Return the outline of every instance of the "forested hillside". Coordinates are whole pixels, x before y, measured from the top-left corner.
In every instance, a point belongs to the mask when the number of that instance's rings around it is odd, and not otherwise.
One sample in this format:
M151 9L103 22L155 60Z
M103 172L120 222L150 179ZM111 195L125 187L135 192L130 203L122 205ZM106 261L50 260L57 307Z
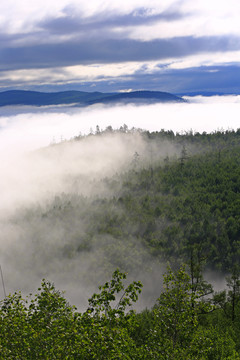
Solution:
M0 347L4 358L47 359L240 359L240 347L239 337L240 295L240 130L223 132L175 134L171 131L150 132L124 127L114 131L110 126L102 132L97 126L96 132L85 136L78 136L67 143L55 144L41 151L54 159L62 157L68 146L75 146L96 139L101 143L112 137L117 141L119 135L124 141L125 146L137 135L136 149L126 157L118 172L98 177L68 173L64 174L64 180L68 185L65 191L50 194L47 202L39 202L28 207L19 207L11 218L11 229L19 229L19 246L7 253L10 262L15 258L20 269L25 267L19 259L26 251L24 244L28 244L29 264L40 275L47 275L54 268L63 273L70 272L73 285L79 279L81 288L92 286L113 274L112 280L104 285L89 301L88 310L79 312L72 308L51 283L44 281L37 295L28 302L18 294L12 295L1 302L1 330ZM145 299L153 297L150 302L146 302L148 309L136 312L128 311L128 305L136 302L142 287L138 275L144 279L142 293ZM219 277L223 284L221 290L203 280L210 272ZM125 272L129 273L130 284L124 286ZM165 273L162 287L162 274L158 269Z
M162 257L169 261L188 261L193 248L198 252L198 256L204 258L208 267L225 271L229 271L234 263L239 263L240 247L240 223L239 219L240 203L240 155L239 136L225 135L219 135L218 139L215 135L203 137L202 143L198 137L190 139L192 143L200 147L201 151L192 155L188 150L187 136L180 138L183 143L180 156L176 159L165 158L163 163L154 165L144 169L139 165L139 169L131 172L124 180L122 189L117 200L121 205L126 216L125 221L129 224L135 224L135 226L119 226L130 229L130 235L134 235L142 241L152 254Z
M103 264L104 272L109 267L110 272L116 267L133 271L137 264L143 266L140 252L143 252L143 258L147 254L156 260L175 264L189 261L192 252L197 253L198 259L203 259L208 269L220 270L224 273L230 271L233 265L239 263L240 249L240 222L239 218L240 204L240 132L217 132L213 134L189 134L181 135L163 131L158 133L139 132L147 145L148 154L131 153L132 159L123 172L100 180L100 184L96 181L95 195L84 196L76 185L76 193L73 185L69 193L59 194L43 208L38 207L24 211L19 215L27 227L36 220L41 220L39 235L51 224L52 230L61 223L65 239L62 254L66 257L73 257L78 253L91 253L92 248L98 247L100 251L104 251ZM158 143L169 148L171 143L171 155L166 151L164 157L158 151ZM91 136L104 137L104 131ZM85 138L77 137L73 142L81 142ZM134 256L132 252L138 252L140 256ZM62 144L54 145L55 150ZM37 244L38 234L34 236ZM92 179L93 187L96 179ZM74 178L75 186L78 180ZM101 267L98 261L96 267ZM101 188L106 189L101 193Z

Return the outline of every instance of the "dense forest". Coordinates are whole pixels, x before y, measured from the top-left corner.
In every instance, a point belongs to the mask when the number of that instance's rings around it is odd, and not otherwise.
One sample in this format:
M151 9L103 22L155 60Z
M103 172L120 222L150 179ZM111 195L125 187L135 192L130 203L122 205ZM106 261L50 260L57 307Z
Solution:
M62 271L68 268L70 263L80 261L89 263L81 269L81 279L86 284L113 276L89 299L88 308L80 312L70 305L52 283L44 280L35 297L24 297L19 292L2 299L0 312L1 320L0 351L2 359L240 359L240 264L240 130L218 131L210 134L189 132L181 134L170 131L149 132L138 129L129 129L125 125L114 131L110 126L102 132L98 127L87 136L79 135L70 141L74 146L94 138L104 141L108 137L124 137L127 142L136 134L144 145L129 155L128 160L117 173L99 178L85 179L66 174L70 190L52 195L48 202L21 208L12 216L11 223L22 228L22 243L25 238L34 239L31 260L36 267L51 258L60 259ZM137 301L141 291L145 298L155 296L149 308L132 311L130 306ZM164 270L158 274L158 285L138 281L138 274L143 272L156 281L156 271L159 267ZM40 151L57 153L63 151L64 142ZM209 274L221 280L222 287L215 289L215 283L208 283ZM90 181L93 190L88 194L83 190ZM157 288L158 295L151 293L151 287ZM51 237L56 239L51 246ZM126 280L126 271L130 276Z

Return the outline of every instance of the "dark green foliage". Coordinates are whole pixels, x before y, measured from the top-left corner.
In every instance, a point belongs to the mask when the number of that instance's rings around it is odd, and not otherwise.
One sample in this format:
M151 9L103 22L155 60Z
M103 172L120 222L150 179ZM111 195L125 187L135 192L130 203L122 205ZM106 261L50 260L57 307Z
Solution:
M141 292L142 283L135 281L126 288L125 289L122 280L126 279L126 274L116 270L113 274L111 282L107 282L104 286L100 286L98 289L102 291L98 294L94 294L89 300L89 311L95 316L99 316L104 314L106 318L110 319L111 321L116 319L116 318L120 319L125 316L125 311L126 307L131 306L133 302L136 302L138 298L138 294ZM114 308L111 307L110 303L116 300L116 295L120 293L120 297Z
M121 194L121 204L127 214L127 221L136 224L134 233L148 248L151 253L158 255L169 261L181 258L187 262L189 258L189 250L196 245L198 248L199 256L206 259L206 266L226 271L230 270L233 263L238 263L240 259L239 237L240 233L239 211L240 207L240 157L239 134L234 132L229 134L195 135L191 139L190 135L175 137L184 142L190 137L191 141L198 147L204 147L203 151L199 154L189 156L186 145L184 143L181 151L179 161L172 160L155 166L153 174L150 169L145 168L129 174L127 181L123 182L123 188ZM165 137L169 135L159 133L155 135Z
M135 325L135 315L133 311L127 313L126 308L136 301L142 285L138 282L134 282L125 287L122 282L127 275L116 270L111 281L103 286L100 294L94 294L89 301L90 308L84 313L77 312L75 307L70 306L60 292L56 291L53 284L43 281L38 293L34 298L23 299L20 294L9 295L5 300L1 302L0 315L0 359L106 359L143 359L140 351L130 335ZM124 291L115 309L110 304L121 291Z
M215 305L210 304L202 298L201 292L193 292L190 278L183 266L175 272L170 267L164 277L164 288L154 308L137 314L132 310L127 312L126 307L137 301L141 286L140 282L134 282L126 287L123 283L127 275L117 270L113 273L112 280L99 288L101 293L93 295L89 302L89 308L83 313L78 312L76 308L69 305L61 293L52 284L44 280L35 297L22 298L21 294L14 294L1 301L0 314L0 359L84 359L137 359L230 359L240 359L237 351L238 343L237 337L239 329L230 325L223 311ZM198 308L206 308L205 319L200 319ZM117 302L113 305L117 295L123 292Z

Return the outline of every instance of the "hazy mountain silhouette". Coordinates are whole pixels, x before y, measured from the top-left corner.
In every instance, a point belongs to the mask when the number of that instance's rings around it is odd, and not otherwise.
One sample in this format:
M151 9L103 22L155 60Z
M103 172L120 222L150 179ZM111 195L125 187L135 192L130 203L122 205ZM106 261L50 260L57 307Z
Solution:
M107 104L114 103L148 103L169 102L183 102L185 101L181 98L172 94L164 92L154 91L134 91L132 92L125 93L111 94L101 99L101 100L97 99L92 101L93 102L89 101L89 103L97 103L99 102Z
M77 106L86 106L101 103L105 104L120 103L128 103L143 104L163 102L184 102L183 98L165 92L153 91L135 91L127 93L110 93L92 92L70 91L48 93L31 91L17 90L8 90L0 93L0 106L19 105L44 106L51 105L60 105L69 104Z

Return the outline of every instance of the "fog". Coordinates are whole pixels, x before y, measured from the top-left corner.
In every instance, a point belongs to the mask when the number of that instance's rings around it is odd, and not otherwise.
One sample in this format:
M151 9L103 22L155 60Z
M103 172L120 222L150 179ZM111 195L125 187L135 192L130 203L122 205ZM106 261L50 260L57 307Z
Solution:
M62 139L68 139L77 135L81 132L83 134L89 133L92 127L93 132L98 124L104 130L109 124L114 128L118 128L125 123L129 128L133 127L145 129L152 131L161 129L172 130L175 132L183 132L191 130L195 132L211 132L217 130L237 129L239 126L240 102L240 96L225 96L203 97L198 96L196 97L186 97L189 103L162 104L143 106L137 106L129 105L112 107L97 105L86 108L72 108L68 106L48 107L5 107L0 109L0 148L1 152L6 150L10 151L35 149L42 146L46 146L54 141L58 142Z
M105 179L119 173L126 171L131 165L135 153L141 154L143 160L145 155L149 153L146 143L137 131L128 134L108 133L97 136L89 136L77 141L65 141L39 149L26 150L26 143L21 148L21 140L14 145L10 142L5 144L9 146L1 155L1 162L0 193L1 197L0 210L0 224L1 228L0 241L1 248L0 261L3 271L7 292L20 290L25 294L32 291L38 286L42 278L48 279L56 284L57 288L66 290L66 297L81 308L87 305L86 301L102 282L107 281L112 271L120 264L122 269L131 272L130 277L135 279L136 275L142 279L147 279L144 267L155 267L155 263L134 237L124 243L113 236L96 234L88 240L89 227L93 225L93 216L101 217L105 215L96 201L117 196L118 187L111 188ZM162 152L166 157L166 152L175 151L169 144ZM110 213L121 214L117 208L113 207ZM83 251L77 252L78 247L83 247ZM150 285L150 277L146 282Z
M165 268L164 264L157 264L135 238L131 239L124 245L115 237L98 235L93 238L90 252L80 252L77 256L71 253L71 247L82 238L82 246L87 246L86 231L89 224L87 207L94 203L94 199L117 196L118 188L110 188L103 179L126 171L131 163L136 151L145 162L149 161L149 146L138 133L133 131L127 134L106 133L100 136L88 136L79 141L65 141L79 135L95 131L97 124L102 130L110 125L115 129L125 124L130 128L143 128L151 131L164 129L179 132L191 130L200 132L233 129L238 129L240 110L240 97L202 98L196 97L183 104L169 104L142 106L95 106L84 109L61 107L42 108L20 107L2 108L0 119L0 197L0 224L1 228L0 241L1 248L0 259L7 292L22 290L24 294L35 290L43 277L56 283L57 288L65 290L67 298L80 307L86 305L86 300L96 288L98 284L108 280L109 272L104 273L106 261L114 268L117 258L130 273L130 278L143 280L145 287L148 291L144 304L149 305L146 298L157 297L156 293L161 287L161 275ZM165 142L154 146L150 149L161 158L179 151L170 144ZM4 295L0 285L0 299ZM146 268L151 268L151 272L147 273Z

